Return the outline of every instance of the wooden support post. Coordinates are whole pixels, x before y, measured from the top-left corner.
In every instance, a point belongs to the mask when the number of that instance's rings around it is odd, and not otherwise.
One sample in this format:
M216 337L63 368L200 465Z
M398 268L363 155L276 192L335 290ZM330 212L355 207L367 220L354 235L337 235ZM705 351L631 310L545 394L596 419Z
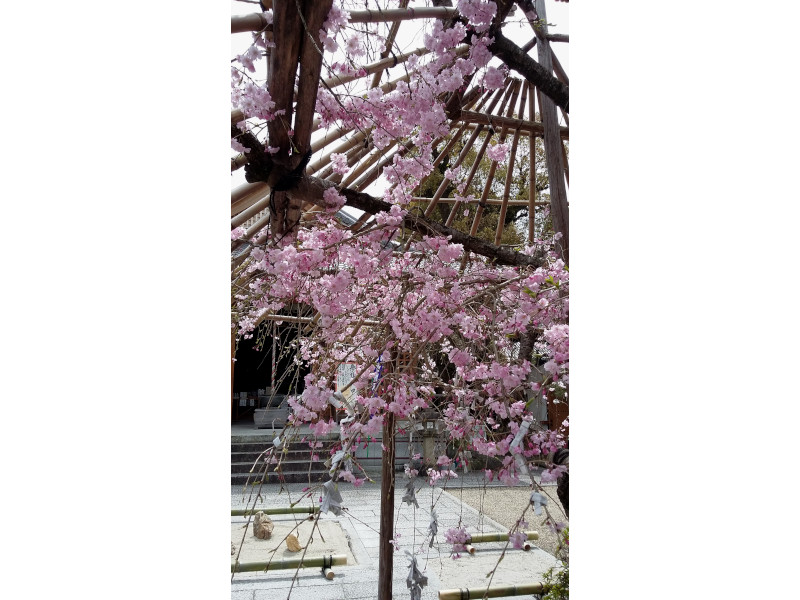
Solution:
M393 413L384 412L383 443L385 448L382 465L381 486L380 531L378 600L392 600L392 584L394 547L390 543L393 539L394 496L395 482L394 462L395 450L395 419Z
M299 79L297 101L294 125L294 142L297 152L302 155L308 150L312 131L312 126L322 64L322 48L319 38L319 31L329 12L332 4L332 0L304 0L303 5L303 24L299 63Z
M275 110L285 110L284 114L268 122L269 140L270 145L279 148L279 157L284 160L289 157L290 142L288 131L292 124L293 106L293 94L302 38L305 34L297 4L292 0L275 0L273 12L274 42L279 51L272 55L273 62L270 66L269 91L275 106ZM282 210L279 215L285 214Z
M555 103L548 95L541 94L541 112L544 129L544 142L548 173L551 201L551 214L554 230L562 234L562 238L556 243L565 262L568 262L569 244L569 219L567 198L562 159L561 141ZM537 30L538 42L537 46L539 63L550 74L553 69L552 57L549 42L546 38L548 33L546 23L547 19L544 0L536 0L535 6L537 14L544 24Z
M529 132L530 157L529 166L529 186L528 209L528 245L532 244L535 236L535 215L536 193L536 169L535 165L536 159L536 138L533 132ZM535 121L535 112L534 89L529 82L525 82L529 92L528 100L529 114L529 121Z

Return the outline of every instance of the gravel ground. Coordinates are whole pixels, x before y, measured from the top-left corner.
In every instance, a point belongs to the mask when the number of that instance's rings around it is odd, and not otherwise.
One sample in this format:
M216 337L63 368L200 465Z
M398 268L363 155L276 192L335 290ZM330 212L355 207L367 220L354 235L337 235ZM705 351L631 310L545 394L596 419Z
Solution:
M459 500L509 529L513 527L525 508L529 503L531 489L527 487L488 487L484 488L449 488L448 492ZM545 517L544 513L540 516L534 515L532 505L525 514L525 518L529 525L528 529L538 531L540 537L533 544L549 553L555 555L558 542L556 534L543 522ZM549 497L547 506L553 518L568 524L568 520L558 499L555 485L544 485L544 490Z

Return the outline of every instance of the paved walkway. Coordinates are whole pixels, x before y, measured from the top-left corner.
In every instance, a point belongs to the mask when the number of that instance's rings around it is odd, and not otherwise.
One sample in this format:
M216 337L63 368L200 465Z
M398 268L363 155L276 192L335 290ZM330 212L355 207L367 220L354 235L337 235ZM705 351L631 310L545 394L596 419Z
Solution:
M464 554L455 561L450 556L451 546L443 538L447 529L463 524L469 533L508 532L501 525L464 504L451 494L443 492L439 484L432 491L423 477L415 480L420 509L402 502L406 480L398 473L395 501L395 529L400 550L394 554L393 597L397 599L411 597L405 581L408 574L409 560L405 551L416 551L418 567L429 580L421 595L424 600L437 600L439 589L487 586L486 574L496 566L506 543L481 543L475 555ZM337 522L346 535L354 564L336 567L334 581L325 580L318 568L301 569L294 579L295 570L236 574L232 582L232 600L284 600L292 587L291 598L299 600L376 600L378 578L380 481L357 488L342 481L339 487L346 510L338 517L330 513L321 516L321 522ZM509 547L492 581L492 585L518 584L539 581L543 572L558 563L553 556L535 547L529 553ZM263 485L258 507L285 507L302 496L303 484L285 485L282 493L279 485ZM450 486L482 487L482 473L468 473L451 482ZM438 517L438 534L432 548L428 546L427 534L432 502ZM234 486L231 493L232 508L250 508L254 501L243 498L241 486ZM247 517L232 517L232 531L243 532ZM275 515L274 521L295 520L291 515ZM242 537L231 541L238 547ZM301 546L307 541L300 538Z

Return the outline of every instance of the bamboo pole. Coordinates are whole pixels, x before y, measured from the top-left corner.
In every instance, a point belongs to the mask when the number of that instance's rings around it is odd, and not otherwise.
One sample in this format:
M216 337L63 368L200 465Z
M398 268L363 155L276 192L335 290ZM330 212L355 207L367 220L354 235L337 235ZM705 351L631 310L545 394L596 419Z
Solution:
M327 145L339 139L354 130L351 128L342 128L338 127L332 131L326 131L324 135L311 144L311 149L312 153L315 153Z
M369 152L369 148L365 148L362 143L361 145L356 145L348 150L345 155L347 164L351 169ZM333 164L329 163L317 176L328 180L338 184L341 182L343 175L337 173L333 173Z
M513 178L513 168L521 130L517 129L514 135L510 152L504 188L504 192L501 205L495 237L495 245L499 245L504 228L504 222L506 217L511 185Z
M519 129L523 131L535 133L540 137L544 137L544 127L543 123L513 118L509 117L497 116L471 111L462 111L460 120L464 122L488 125L489 124L506 126L510 129ZM569 127L557 126L558 135L563 139L569 140Z
M450 151L463 135L467 128L471 128L473 131L482 127L479 125L471 125L466 123L462 123L458 130L451 138L444 148L433 161L432 166L436 167L445 157L449 155ZM480 100L477 110L481 110L486 102L494 96L487 110L491 112L507 88L508 81L506 81L503 88L493 91L486 92ZM416 189L419 190L427 180L429 176L425 176L420 181ZM451 131L457 121L457 119L453 119L450 125ZM468 102L465 107L473 103Z
M513 172L515 160L520 134L520 129L516 129L515 132L509 157L503 197L495 237L495 245L499 245L505 225L505 221L509 200L510 188L513 178ZM520 98L520 102L517 114L521 117L523 113L528 90L527 86L523 86Z
M290 558L268 561L241 563L231 563L231 572L236 573L243 572L270 571L314 567L322 567L326 564L335 566L347 564L347 555L329 555L327 556L296 558Z
M539 594L545 593L550 587L541 582L515 585L503 585L484 588L467 588L440 590L438 596L439 600L475 600L483 598L490 598Z
M232 218L247 209L260 200L269 195L270 189L265 183L261 182L245 184L234 189L231 194L231 216Z
M356 181L349 186L358 191L362 191L378 178L381 175L383 168L392 162L395 155L402 157L413 145L411 141L404 144L395 152L390 155L386 156L373 167L370 171L366 173ZM393 140L392 145L397 144L396 140Z
M249 219L257 214L262 210L268 207L269 203L269 197L267 196L257 202L231 219L231 229L235 228L244 223Z
M469 537L466 541L471 544L494 542L504 542L509 540L510 534L508 533L497 532L497 533L476 534ZM527 540L535 540L539 539L539 533L536 531L526 531L525 534Z
M465 182L465 189L468 189L481 162L486 149L491 139L492 134L486 135L483 143L476 156L476 158ZM457 212L463 203L460 201L455 201L445 223L446 226L451 226L455 218ZM439 198L439 202L441 203L443 199Z
M231 33L234 34L238 33L262 31L269 25L263 13L252 13L245 15L235 15L231 16Z
M340 154L348 151L358 144L363 142L368 132L362 131L358 131L355 135L339 144L338 146L312 163L306 168L306 172L310 174L318 171L326 166L331 161L331 155L335 153Z
M240 240L250 240L262 229L269 223L271 215L270 211L266 211L268 212L260 218L250 227L246 231Z
M404 63L412 56L421 56L431 52L427 48L421 47L409 52L404 53L398 56L385 58L361 68L367 73L364 76L372 74L379 70L381 71L389 67ZM361 77L354 75L339 76L335 75L332 77L322 80L322 87L333 88L346 84Z
M381 10L376 10L354 11L350 12L350 17L349 22L357 23L394 22L408 20L429 18L444 19L453 16L457 13L457 9L449 7L415 7L404 9L404 8Z
M432 18L443 19L457 14L457 9L449 7L420 7L409 9L400 9L354 11L350 12L349 23L399 22L407 20ZM253 13L245 15L236 15L231 17L231 34L261 31L267 28L269 24L262 13Z
M424 213L426 217L430 216L439 200L442 196L447 188L452 185L451 180L444 178L431 199ZM475 141L482 131L478 127L472 134L468 140L464 145L452 168L459 167L471 149ZM491 135L491 134L487 135L487 140Z
M292 507L270 508L233 509L231 509L231 516L246 516L261 512L268 515L295 514L314 514L319 513L319 507L314 506L312 507Z
M367 159L362 161L357 167L349 172L343 181L342 187L350 187L352 183L358 179L363 173L383 157L397 144L397 140L392 140L382 149L375 149ZM363 177L366 180L368 176Z
M240 152L237 156L231 159L231 172L232 172L241 168L249 161L246 155Z
M527 207L529 204L528 200L515 200L509 199L508 206L513 207ZM443 197L439 199L439 204L454 204L460 201L453 197ZM502 205L502 198L487 198L483 203L487 205ZM426 202L431 199L427 197L415 196L410 199L414 202ZM537 202L535 206L550 206L549 202Z
M477 210L473 219L473 223L470 230L470 236L475 236L481 219L483 214L483 203L487 200L488 196L497 166L497 161L492 160L484 189L481 198L480 205ZM498 143L502 144L507 134L508 127L503 125ZM514 102L516 98L516 92L514 98L511 102L507 114L508 117L512 114L514 107ZM462 268L466 264L467 254L465 253L462 262ZM518 88L518 83L514 87L515 93ZM502 112L503 108L502 106L499 112ZM520 80L515 80L515 82L520 82Z
M502 112L509 101L512 109L514 104L520 80L514 78L508 88L498 112ZM444 179L435 193L424 213L425 217L429 217L445 190L450 184L449 180ZM482 132L479 126L472 134L459 155L453 167L454 168L458 167L464 159L478 136ZM491 129L487 137L492 135Z
M383 50L380 55L381 59L387 58L391 52L391 49L400 27L400 21L394 21L390 29L390 31L386 39ZM374 72L372 82L371 80L370 88L375 88L379 84L383 71L383 70ZM401 0L398 8L403 9L407 8L409 0Z

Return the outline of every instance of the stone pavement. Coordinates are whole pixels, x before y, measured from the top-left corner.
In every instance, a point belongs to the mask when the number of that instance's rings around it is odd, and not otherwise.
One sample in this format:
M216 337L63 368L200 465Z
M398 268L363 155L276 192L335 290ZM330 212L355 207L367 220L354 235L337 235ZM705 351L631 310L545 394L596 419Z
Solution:
M439 589L487 586L486 574L497 565L506 543L485 543L476 545L476 555L463 554L456 560L451 559L451 545L445 541L444 534L449 528L464 524L469 533L508 532L501 525L459 501L456 497L442 490L439 483L432 491L425 478L415 479L420 509L402 502L406 479L398 472L395 495L395 530L400 550L394 554L393 599L410 598L406 582L410 562L405 551L415 551L418 567L429 580L421 595L424 600L437 599ZM379 533L380 481L365 483L360 489L342 481L339 487L346 510L338 517L330 513L321 516L321 522L337 522L344 532L349 547L336 552L351 554L355 564L334 567L335 577L332 581L325 580L318 567L295 570L235 574L232 583L232 600L282 600L288 597L299 600L374 600L377 596ZM492 585L518 584L540 581L542 572L559 563L553 556L535 547L530 551L515 550L509 545L492 581ZM303 484L287 484L281 494L279 485L264 485L257 507L285 507L302 496ZM482 486L483 474L468 473L449 483L448 487L464 486L475 487ZM231 493L231 508L251 508L240 486L234 486ZM431 549L428 544L428 528L432 503L438 517L438 534ZM234 546L239 546L247 517L231 517ZM273 515L274 522L301 520L303 515ZM296 506L308 506L310 501L305 500ZM306 545L307 539L299 536L301 545ZM314 555L312 543L308 556ZM243 556L242 562L254 559Z

